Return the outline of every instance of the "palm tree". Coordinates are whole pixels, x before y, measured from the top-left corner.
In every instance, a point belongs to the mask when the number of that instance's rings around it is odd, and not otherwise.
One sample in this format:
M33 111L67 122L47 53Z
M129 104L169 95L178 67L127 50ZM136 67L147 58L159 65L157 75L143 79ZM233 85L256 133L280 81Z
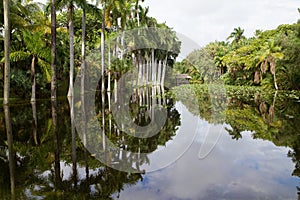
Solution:
M257 65L258 66L260 66L261 73L263 74L267 72L268 70L268 68L273 76L274 82L274 86L277 91L278 89L278 87L276 77L276 61L279 60L283 59L284 55L281 51L281 47L275 45L275 43L273 39L271 39L267 41L259 52L259 61Z
M70 63L69 86L68 97L73 97L74 87L73 88L74 72L74 18L74 9L73 0L69 1L68 9L69 25L69 38L70 56Z
M104 18L106 11L106 0L104 0L103 3L103 9L102 22L101 39L101 76L102 80L101 85L102 99L102 103L103 105L105 100L104 98L105 84L104 80L105 81L104 75L105 69L105 51L104 53L105 47L105 18ZM103 125L104 127L104 124Z
M231 33L227 39L227 40L232 39L233 39L232 43L238 44L240 40L241 42L241 40L246 38L245 37L243 34L244 34L244 29L241 29L239 26L238 28L234 28L233 32Z
M48 32L48 25L43 12L40 4L29 1L25 3L21 1L11 1L10 13L11 23L9 26L14 34L19 34L26 46L23 48L14 49L11 54L9 49L5 52L9 53L1 60L7 63L14 62L27 59L32 56L31 72L32 88L32 96L31 100L35 102L35 63L37 58L40 67L42 67L42 71L45 72L47 78L49 78L50 73L48 70L48 66L47 62L43 62L48 56L46 44L42 38L43 33ZM8 102L9 89L10 88L6 89L7 85L7 80L9 82L10 75L4 76L7 77L4 86L4 102ZM6 37L5 35L5 40L10 40L10 33ZM10 74L9 70L5 70L5 74Z
M82 59L81 70L81 95L84 95L85 87L85 77L86 61L86 57L85 53L86 49L86 5L83 5L82 7L82 44L81 55ZM83 1L83 4L87 3L84 1Z
M69 87L67 96L70 97L74 96L73 95L74 89L74 83L73 85L74 77L74 64L75 60L74 45L74 18L75 6L74 4L79 2L80 4L80 1L77 2L72 0L59 0L56 5L61 9L67 6L68 17L69 39L69 52L70 60L69 79Z
M86 10L88 5L86 0L82 1L78 0L74 1L74 0L63 0L59 2L63 5L68 3L68 8L69 28L69 35L70 55L70 74L68 95L66 96L70 97L73 96L74 88L73 84L74 78L74 53L74 20L75 4L82 8L83 12L82 17L82 65L81 72L84 72L86 64L85 61L85 41L86 21ZM84 79L84 75L81 80L83 81Z
M51 69L52 73L51 82L51 99L55 99L57 98L56 89L57 91L56 74L56 15L55 0L51 0Z
M10 56L9 58L10 52L10 21L9 17L10 13L10 0L3 0L4 16L4 50L5 56L4 54L5 59L4 78L4 98L3 102L4 104L8 104L9 102L10 84Z
M27 30L23 30L22 33L23 39L26 45L25 49L16 50L12 52L11 52L10 56L11 62L15 62L23 60L31 59L31 65L30 69L31 73L32 93L31 98L31 102L34 102L36 99L36 84L35 69L36 63L39 65L46 78L46 79L49 83L51 79L50 64L51 54L48 47L47 46L43 40L43 32L31 32Z

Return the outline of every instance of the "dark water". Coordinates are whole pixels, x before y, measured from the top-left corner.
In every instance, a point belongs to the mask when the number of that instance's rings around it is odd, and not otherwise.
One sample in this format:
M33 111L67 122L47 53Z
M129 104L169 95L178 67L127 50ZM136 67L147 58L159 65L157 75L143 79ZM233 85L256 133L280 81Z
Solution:
M128 105L132 121L142 127L151 124L151 120L161 120L149 109L154 102L165 109L167 116L158 134L145 138L138 138L121 131L108 107L107 97L103 105L99 97L94 110L97 115L98 125L104 132L98 134L97 139L89 137L88 127L86 141L82 141L82 136L71 128L70 105L67 99L60 99L57 106L58 120L57 126L58 134L54 134L51 101L39 101L34 105L25 102L1 109L0 140L0 199L146 199L297 199L299 190L300 159L300 133L299 129L300 105L298 94L281 92L260 92L253 89L239 89L227 88L227 91L216 88L182 86L175 91L175 95L164 95L162 90L145 89L132 96ZM88 152L85 147L87 142L99 145L100 150L108 149L109 153L105 161L112 167L108 167L97 159L99 152ZM7 134L5 122L10 122L12 129L12 135ZM117 149L110 150L107 140L111 141ZM117 170L125 162L127 170L121 171ZM74 101L75 110L80 106L78 101ZM81 126L75 119L76 128ZM34 118L34 110L36 110L36 122ZM103 133L108 137L104 140Z

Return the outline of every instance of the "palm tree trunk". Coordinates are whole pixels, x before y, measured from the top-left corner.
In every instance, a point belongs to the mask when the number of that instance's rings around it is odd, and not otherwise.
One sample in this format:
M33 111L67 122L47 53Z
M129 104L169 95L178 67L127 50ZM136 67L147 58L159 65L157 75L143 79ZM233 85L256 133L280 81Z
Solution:
M278 87L276 77L276 73L275 71L273 77L274 75L274 86L277 91L278 89Z
M51 0L51 68L52 72L51 83L51 106L52 110L51 111L52 117L53 131L53 135L55 148L54 152L55 156L55 180L56 186L60 187L60 167L59 152L58 137L57 116L57 91L56 62L56 10L55 6L56 2L55 0Z
M40 143L38 142L37 127L37 117L36 106L36 102L31 102L32 106L32 113L33 117L32 120L33 136L34 142L36 146Z
M139 11L138 8L139 10L139 6L138 3L139 5L139 0L136 0L135 11L136 11L137 23L138 27L140 27L140 20Z
M150 78L149 78L151 71L150 73L150 68L149 59L146 59L146 71L147 69L146 74L146 85L148 85L150 81Z
M114 82L114 98L115 96L114 100L115 104L118 100L118 92L117 81L115 77Z
M61 187L62 180L60 174L60 151L59 138L57 121L57 101L56 99L52 99L51 103L52 107L52 121L53 127L54 153L54 164L55 182L55 189L58 189L58 191Z
M69 36L70 54L70 72L69 77L70 75L69 86L68 97L72 97L73 95L74 90L73 89L74 71L74 23L73 19L74 11L74 7L71 1L68 9L69 15Z
M168 56L166 54L166 57L164 61L163 62L162 76L161 79L161 86L164 87L165 78L166 72L167 68L166 70L167 66L167 60Z
M121 52L121 59L123 59L125 48L125 32L123 27L121 38L121 49L122 47Z
M155 77L154 64L155 60L154 55L154 49L152 49L151 56L151 81L153 86L154 84L154 75Z
M56 99L56 88L57 90L56 81L56 15L55 4L55 0L51 0L51 69L52 73L51 82L51 99Z
M161 83L162 68L162 62L163 61L159 60L158 64L158 68L157 72L158 70L157 75L157 85L160 85Z
M107 90L108 104L108 109L110 114L111 112L111 46L109 43L108 56L108 83L107 81L108 85ZM112 125L112 121L110 115L109 117L109 133L111 134Z
M138 72L138 81L137 85L140 86L144 85L143 84L142 79L142 66L140 62L140 59L138 59L136 63L136 67Z
M70 109L71 127L71 137L72 143L71 141L72 151L71 155L72 161L72 166L73 172L72 177L73 175L73 183L75 188L77 185L77 163L76 146L76 136L75 127L74 110L74 98L72 97L68 97Z
M107 92L111 92L111 46L109 43L108 56L108 77L107 84L108 84L107 88Z
M154 65L154 85L157 85L157 73L158 75L157 71L157 67L158 69L157 64L158 66L157 58L155 58Z
M85 94L81 95L81 113L82 117L81 120L82 120L81 124L83 132L83 143L84 147L88 146L87 145L87 123L85 107ZM90 179L89 178L89 174L88 157L88 150L85 148L84 152L86 175L86 180Z
M59 187L60 187L61 180L60 175L60 165L59 152L58 137L57 116L57 100L56 102L57 97L57 93L56 72L56 15L55 0L51 0L51 68L52 72L51 83L51 97L52 113L53 133L54 142L55 148L55 164L54 169L55 167L55 185Z
M102 81L101 84L101 88L102 96L104 95L105 87L105 79L104 75L105 69L105 42L104 44L105 40L105 19L104 19L106 7L106 1L104 1L104 6L103 10L102 23L101 40L101 77Z
M105 113L105 96L103 92L102 95L102 111L101 109L102 115L102 127L103 125L102 132L102 140L103 150L106 150L106 141L105 137L106 139L105 130L105 116L106 118Z
M35 70L35 56L33 56L31 64L31 79L32 89L31 102L35 102L36 100L36 85Z
M10 187L11 191L12 199L16 199L14 198L15 196L15 155L13 147L13 138L11 122L10 110L8 106L9 105L4 105L4 109L5 123L7 138L8 149L9 157L9 164L10 182Z
M82 58L81 73L81 95L84 95L85 89L85 78L86 62L85 48L86 44L86 12L85 8L83 8L82 19L82 49L81 53Z
M162 105L165 106L166 106L166 101L165 94L164 87L165 86L161 85L161 91L162 101Z
M106 1L104 1L103 15L102 19L102 23L101 40L101 77L102 81L101 84L101 88L102 106L102 127L103 125L102 134L102 143L104 151L106 149L105 132L105 93L104 95L105 89L105 75L104 77L105 69L105 33L104 35L105 27L105 19L104 19L106 8Z
M4 18L4 54L5 59L4 76L4 97L3 104L8 104L9 102L10 84L10 57L9 59L10 53L10 17L9 19L10 11L10 0L3 0Z

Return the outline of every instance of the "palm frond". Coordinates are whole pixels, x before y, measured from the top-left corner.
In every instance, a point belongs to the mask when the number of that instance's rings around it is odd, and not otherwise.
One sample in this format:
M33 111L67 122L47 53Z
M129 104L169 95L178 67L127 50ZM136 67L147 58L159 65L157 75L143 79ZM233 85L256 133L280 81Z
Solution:
M47 82L51 82L51 74L52 76L51 69L51 65L47 62L39 58L38 57L38 62L37 62L41 69L43 74L45 77L47 81Z
M14 51L16 52L11 52L10 54L10 58L11 62L15 62L22 61L27 59L32 55L29 52L25 51ZM1 62L4 62L5 60L6 59L2 58Z

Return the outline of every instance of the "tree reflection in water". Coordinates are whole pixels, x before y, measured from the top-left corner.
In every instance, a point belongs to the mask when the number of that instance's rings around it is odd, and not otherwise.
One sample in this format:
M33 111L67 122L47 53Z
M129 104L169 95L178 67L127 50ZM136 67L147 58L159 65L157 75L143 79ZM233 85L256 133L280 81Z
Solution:
M126 95L130 95L128 108L130 116L120 116L126 118L124 123L124 121L116 123L113 113L110 109L109 101L105 98L105 109L103 109L103 101L101 95L98 95L98 98L96 106L96 112L98 117L98 121L102 121L105 119L106 126L100 126L105 133L107 138L116 148L108 150L106 154L106 161L115 168L130 169L133 171L144 173L140 169L140 165L149 164L150 161L146 153L154 152L159 146L163 146L176 135L176 132L180 124L180 115L174 107L175 103L172 98L165 96L165 90L158 86L151 87L153 86L143 87L134 88L131 95L121 90L117 91L117 95L113 95L112 100L114 102L118 105L127 100ZM152 118L155 122L153 124L157 124L155 116L154 118L154 106L163 107L166 111L167 117L166 121L158 134L143 138L135 137L135 130L133 129L129 130L131 134L128 134L127 130L123 131L125 126L128 126L126 120L129 120L138 126L144 127L150 124ZM143 134L147 136L151 134L152 128L148 129ZM118 111L117 113L122 113L122 111Z
M213 101L215 103L213 106L211 98L219 99L223 99L223 94L214 93L213 95L209 92L208 87L204 85L194 86L189 85L178 88L174 91L178 96L178 100L181 100L186 105L190 112L213 124L226 123L230 127L225 128L232 139L237 140L242 139L242 132L251 130L253 139L261 139L270 141L277 146L282 146L291 148L287 156L290 157L295 164L295 168L292 175L300 177L300 136L299 132L300 110L300 105L299 101L300 93L284 91L262 91L258 88L254 87L226 87L226 105L221 100L218 105L217 100ZM188 94L196 90L197 101L199 104L194 104L190 102L195 102L188 98ZM213 109L220 111L217 118L212 117L213 113ZM212 90L210 91L217 91L219 86L215 85ZM298 193L300 199L300 188L297 188L299 192Z
M40 197L44 198L83 199L81 198L112 199L112 194L118 194L127 185L135 184L143 179L142 173L128 173L119 171L106 166L93 157L84 147L84 141L80 141L76 134L73 121L70 116L73 114L72 110L75 106L73 100L69 98L69 105L66 100L62 100L55 102L38 102L34 105L27 104L15 105L5 109L11 110L10 116L6 114L1 116L3 122L11 122L13 139L1 133L0 152L0 160L1 164L0 179L0 194L2 199L10 199L14 194L16 199L24 199ZM105 115L99 115L99 121L105 120L106 125L104 130L109 139L120 146L118 153L119 157L128 162L128 165L137 164L133 167L139 168L140 164L148 162L147 157L133 157L130 155L121 154L124 149L134 152L150 152L154 151L161 145L165 145L167 141L171 140L180 124L180 115L174 107L174 102L170 99L166 99L161 90L156 92L155 98L151 98L159 103L167 109L168 119L165 125L160 133L150 138L144 139L135 138L124 133L118 129L109 113L109 108L106 103L102 110L102 101L99 102L100 111L104 110ZM137 124L143 124L149 122L146 113L147 111L146 104L139 103L138 100L131 100L130 105L131 111L133 118ZM145 98L142 102L146 102L146 98L150 98L150 89L145 89L138 92L139 98ZM5 124L1 123L1 132L5 132ZM13 169L14 164L16 166L14 171ZM32 118L34 121L34 126L32 123Z
M3 108L0 127L1 132L0 137L0 195L2 199L25 199L38 197L45 198L64 198L81 199L85 198L106 199L111 199L126 187L137 183L143 180L143 174L121 172L104 165L87 152L83 144L89 140L88 133L86 133L85 140L81 141L72 130L70 112L76 103L69 105L66 99L55 102L36 102L36 106L29 103L18 104ZM212 116L211 96L205 87L189 90L188 86L181 86L185 89L177 88L180 93L178 98L187 108L190 112L213 124L224 123L229 124L227 132L234 139L239 141L242 137L242 131L251 130L253 139L261 139L270 141L276 145L290 148L288 155L295 164L295 169L291 175L300 177L300 139L298 127L300 116L300 107L298 95L293 93L273 92L268 93L246 88L240 89L227 88L227 102L215 101L214 112L218 112L218 118ZM143 164L149 162L148 158L142 156L142 152L152 152L172 139L180 125L180 115L174 107L175 101L167 97L161 87L156 89L144 87L137 90L131 95L129 105L132 121L141 126L149 124L151 113L149 109L153 101L167 109L168 118L160 133L150 138L136 138L121 131L115 123L107 102L102 110L102 100L96 106L99 122L105 121L104 131L108 138L119 148L108 159L114 158L111 162L116 162L115 157L123 160L127 165L137 169ZM189 95L192 91L196 91L197 101L189 99ZM134 154L124 154L124 150L136 153ZM33 127L32 118L37 123ZM57 112L57 116L51 114ZM11 133L9 126L11 122ZM217 94L213 97L217 99Z

